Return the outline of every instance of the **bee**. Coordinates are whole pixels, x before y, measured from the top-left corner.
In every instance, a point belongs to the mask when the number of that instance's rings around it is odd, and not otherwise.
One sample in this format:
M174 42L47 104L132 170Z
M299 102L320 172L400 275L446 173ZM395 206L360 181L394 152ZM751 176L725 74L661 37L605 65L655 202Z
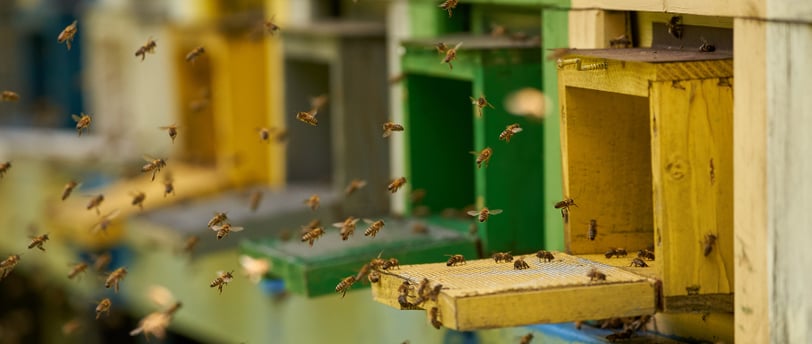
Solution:
M412 232L418 234L427 234L429 229L428 227L425 223L421 222L415 222L412 226Z
M654 252L651 251L646 249L644 249L638 251L638 258L644 259L647 260L655 260L655 257Z
M430 291L429 285L429 281L427 278L423 278L419 284L418 286L417 293L417 299L411 304L416 305L418 305L422 303L427 299L428 299Z
M258 128L257 131L259 135L261 143L262 142L270 143L270 139L271 129L266 128L262 127L264 128Z
M465 264L466 262L464 256L460 254L455 254L453 255L445 255L450 257L447 261L447 266L455 266L459 264Z
M227 213L225 212L218 212L214 214L214 215L208 222L207 227L211 228L212 227L216 225L219 225L226 222L228 219Z
M199 243L200 239L197 235L192 235L188 237L187 238L184 243L180 250L180 252L184 253L185 254L190 255L193 253L194 249L198 243Z
M102 193L98 195L93 197L88 203L86 207L87 210L90 210L94 208L96 209L97 215L100 215L100 211L99 208L100 204L104 201L104 197Z
M44 252L46 251L44 247L43 246L45 242L49 240L49 235L47 234L44 234L40 235L31 237L32 241L31 242L28 246L28 249L32 249L32 248L36 247L42 251Z
M127 272L126 268L122 267L119 267L111 273L108 276L105 282L105 288L109 288L113 286L116 293L118 292L119 288L119 282L126 276Z
M510 252L497 252L492 255L492 257L496 263L503 262L501 261L507 262L511 262L513 261L513 257Z
M0 163L0 178L4 177L5 173L12 167L12 165L10 161L7 161L3 163Z
M478 217L478 222L483 222L487 221L490 215L497 215L502 213L502 209L488 209L487 207L483 207L482 209L478 211L474 210L471 210L466 213L471 216Z
M265 21L264 24L265 29L269 34L273 36L276 32L281 30L281 28L273 22L274 18L274 16L272 16L270 20Z
M0 281L9 275L20 260L20 255L11 255L3 261L0 261Z
M452 62L457 56L457 50L462 44L462 42L457 43L454 48L447 49L445 52L445 56L441 62L442 63L446 63L450 66L448 67L453 70L453 67Z
M707 234L705 237L704 244L703 242L704 248L704 256L706 257L712 252L713 248L714 245L717 239L717 236L713 234Z
M314 211L318 209L320 205L320 198L318 195L314 194L304 201L304 203Z
M371 264L369 263L365 263L359 270L355 277L356 280L359 280L371 272L372 268Z
M381 229L383 228L385 224L383 220L381 220L373 221L368 219L364 219L365 223L369 224L368 228L365 230L364 235L366 236L370 236L374 238Z
M317 112L314 108L313 110L305 112L298 112L296 116L297 119L302 122L314 126L318 126L318 121L316 117L317 113Z
M168 134L171 139L171 140L173 144L178 134L178 130L177 132L178 126L175 124L171 124L173 125L163 126L159 127L159 129L168 131Z
M383 270L387 270L397 268L399 269L399 260L395 258L390 258L384 262L381 266L382 271Z
M188 62L193 62L199 57L205 53L205 48L202 46L198 46L191 51L185 56L185 60Z
M79 115L71 114L72 119L77 123L75 127L77 131L78 136L82 135L83 131L89 131L89 127L92 121L91 117L89 115L82 113Z
M626 257L628 253L626 249L624 248L611 248L605 253L605 257L608 259L613 257Z
M112 303L110 299L108 298L103 298L97 305L95 311L96 309L96 319L98 320L100 317L102 313L107 313L108 318L109 316L110 310Z
M499 140L505 141L509 143L513 135L522 131L524 130L519 126L518 122L507 126L506 125L506 129L501 132L499 136Z
M72 49L71 48L71 44L78 30L77 25L79 21L75 20L71 24L65 27L58 36L57 39L59 43L65 43L68 50Z
M389 185L387 187L388 191L389 191L394 194L396 192L403 186L406 182L407 181L405 177L400 177L391 181Z
M430 293L429 298L432 301L437 301L437 299L442 289L443 285L441 284L436 284Z
M536 255L540 262L542 261L546 262L550 262L554 260L555 259L554 255L550 252L545 250L541 250L536 253Z
M314 219L304 226L302 226L302 233L304 233L312 229L314 229L320 227L321 227L321 223L319 219Z
M85 272L88 267L87 263L82 262L73 266L69 272L67 276L70 279L72 279L84 272Z
M700 37L700 39L702 43L699 48L700 53L701 52L714 52L716 48L714 44L711 43L702 37Z
M324 229L320 227L318 227L309 231L302 236L301 241L304 242L308 242L311 247L312 247L314 242L325 233Z
M111 262L112 261L112 257L110 253L109 252L105 252L105 253L95 257L93 265L94 265L94 269L98 272L100 272L104 271Z
M2 93L0 93L0 100L8 102L14 102L18 101L20 97L18 96L20 95L15 92L5 90L7 91L2 91Z
M605 281L606 279L606 275L595 268L594 267L587 273L586 277L590 277L590 281L601 281L601 280Z
M210 227L213 231L217 232L217 239L219 240L227 236L228 236L229 233L234 232L238 232L244 230L244 228L242 227L237 227L233 226L229 223L226 222L221 225L217 225Z
M135 53L136 57L140 56L142 61L144 60L147 53L151 53L150 54L154 53L154 51L157 45L155 41L151 38L149 38L145 45L141 46Z
M449 18L452 17L452 9L456 8L457 4L458 4L459 0L444 0L438 7L448 12Z
M522 344L530 344L532 340L534 337L532 333L525 334L527 335L522 336L519 343Z
M383 125L383 137L386 138L390 136L392 132L396 131L400 131L400 132L404 131L404 127L400 124L395 123L391 122L385 122Z
M410 201L414 204L420 203L425 197L427 193L425 189L415 189L417 190L412 190L410 197Z
M442 326L442 322L439 319L439 309L436 307L431 307L430 312L431 322L432 326L438 329ZM448 0L446 1L450 1L452 0Z
M338 222L333 224L334 227L340 228L340 233L342 240L346 240L353 234L356 227L356 223L360 220L351 216L343 222Z
M130 194L133 198L131 202L132 206L139 206L140 210L143 210L143 203L147 195L143 192L131 192Z
M528 263L524 261L524 258L522 257L518 257L514 262L514 269L518 270L529 269L530 267Z
M166 160L161 158L156 158L145 155L144 154L143 159L148 162L141 167L141 172L152 172L152 176L151 181L154 181L157 173L159 173L162 168L166 167Z
M82 328L83 325L81 320L77 317L70 320L62 325L61 330L63 335L68 336L72 335Z
M621 35L609 40L609 44L611 48L631 48L632 44L632 42L626 34L621 34Z
M568 223L569 217L569 212L568 208L562 208L561 210L561 214L565 224Z
M398 302L402 309L411 309L414 305L408 301L408 297L409 291L413 288L408 281L404 281L398 288L399 297L398 298Z
M173 180L170 176L166 176L163 181L164 187L164 197L165 197L170 194L175 195L175 191L174 187Z
M348 196L367 185L367 181L360 179L353 179L348 185L345 189L345 196Z
M588 229L587 236L588 239L594 241L597 235L597 223L595 219L591 219L590 222Z
M66 200L71 194L72 192L80 183L74 180L71 180L65 185L61 198L62 201Z
M569 207L574 206L578 207L577 206L577 205L572 198L565 198L564 200L556 202L554 206L556 210L557 209L561 209L561 213L563 218L565 218L565 222L568 222L568 217Z
M342 294L342 299L346 294L346 293L350 288L356 281L356 277L355 275L351 275L341 280L337 285L335 289L336 292Z
M666 23L667 28L667 32L673 37L678 39L682 39L684 30L684 27L682 23L682 16L672 16L667 24Z
M249 207L252 212L257 210L258 209L263 197L263 193L259 190L254 190L250 196L249 201Z
M380 258L382 253L382 250L377 257L372 259L369 264L370 268L375 269L377 269L381 267L385 262L385 260Z
M225 286L232 281L233 277L233 271L229 272L217 271L217 277L210 284L211 288L217 287L221 295L222 293L224 285Z
M448 46L443 42L438 42L434 46L438 53L442 54L446 52L448 50Z
M377 272L377 271L373 271L368 274L368 280L372 283L376 283L380 281L380 273Z
M479 96L481 97L475 99L475 98L469 96L470 100L472 101L472 105L476 105L477 107L478 113L480 117L483 115L483 108L487 106L493 109L495 109L495 108L492 104L487 101L484 95Z
M630 264L629 266L640 267L648 267L647 263L641 259L639 258L634 258Z
M483 164L484 163L486 167L487 167L492 156L492 149L493 148L487 147L478 152L472 151L471 154L477 155L476 162L478 168L481 168Z

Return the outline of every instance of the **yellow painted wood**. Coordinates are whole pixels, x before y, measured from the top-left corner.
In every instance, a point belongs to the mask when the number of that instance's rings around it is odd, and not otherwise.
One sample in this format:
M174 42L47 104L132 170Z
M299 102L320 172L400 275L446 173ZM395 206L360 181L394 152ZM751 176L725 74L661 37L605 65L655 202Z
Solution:
M715 0L711 1L705 0L625 0L621 1L613 0L572 0L572 8L598 8L611 10L641 11L675 13L681 13L712 16L732 16L741 15L758 16L766 14L766 2L758 0L750 1L724 0Z
M569 28L568 32L570 48L585 49L592 49L605 48L609 46L609 40L627 32L627 17L625 12L594 10L588 10L586 11L573 11L569 12L569 18L568 22Z

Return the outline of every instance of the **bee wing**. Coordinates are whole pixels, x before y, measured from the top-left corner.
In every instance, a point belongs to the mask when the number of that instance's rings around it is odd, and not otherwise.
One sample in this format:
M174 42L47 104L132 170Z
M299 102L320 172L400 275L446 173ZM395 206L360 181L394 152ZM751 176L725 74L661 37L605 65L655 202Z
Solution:
M145 154L143 154L142 157L145 161L150 162L154 161L152 160L157 160L157 159L149 155Z
M391 136L392 131L390 130L384 130L382 136L383 138L387 138L387 137Z
M479 215L479 211L473 210L469 210L471 211L467 211L466 213L471 216L477 216Z
M216 232L216 231L220 231L223 227L224 226L216 225L211 227L210 228L210 229Z
M75 122L79 122L81 119L81 117L75 114L70 115Z
M231 232L236 232L243 231L244 229L244 227L236 227L232 226L230 229Z
M104 216L105 219L110 220L114 219L116 217L120 214L120 209L116 209Z
M474 151L469 151L469 153L477 156L481 153Z
M461 47L461 46L463 43L464 42L461 42L457 43L453 49L456 50Z
M370 224L374 223L374 221L366 218L362 220L364 221L364 222L368 224Z
M524 128L518 127L514 128L513 128L510 130L514 133L518 133L524 130L522 129Z
M469 97L470 101L471 99L472 105L474 105L478 104L478 100L470 96Z
M359 220L360 219L356 218L352 220L351 223L353 225L355 225Z
M336 222L331 225L337 228L343 228L344 223L342 222Z
M501 213L504 211L501 209L490 209L489 212L490 215L496 215Z

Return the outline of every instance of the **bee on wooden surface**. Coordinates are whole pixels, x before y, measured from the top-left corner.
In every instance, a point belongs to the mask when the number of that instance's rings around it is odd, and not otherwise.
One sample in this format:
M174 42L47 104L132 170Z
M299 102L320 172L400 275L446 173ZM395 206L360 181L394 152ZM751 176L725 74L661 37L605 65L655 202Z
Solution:
M333 224L334 227L340 228L340 233L342 240L346 240L353 234L356 227L356 223L360 220L351 216L342 222L338 222Z
M464 256L460 254L456 254L452 255L445 255L450 257L447 261L447 266L454 266L464 264L466 263Z
M356 277L355 275L351 275L341 280L337 285L335 289L336 292L342 294L342 299L346 294L346 293L352 286L356 281Z
M424 223L422 222L416 222L412 224L412 232L418 234L428 234L429 227Z
M267 32L271 35L276 35L274 34L282 29L272 21L274 21L274 16L272 16L270 20L266 20L264 23L264 27Z
M702 37L700 37L701 43L699 50L701 52L714 52L716 48L714 44L711 43Z
M178 126L175 124L171 124L173 125L163 126L159 127L159 129L168 131L168 134L171 139L171 140L173 144L178 134L178 130L177 132Z
M320 204L320 198L318 195L314 194L307 199L303 202L312 210L315 211L319 208Z
M529 264L525 261L523 257L518 257L514 262L514 269L519 270L528 269L530 268Z
M678 39L682 39L684 31L684 27L682 23L682 16L672 16L667 24L666 22L667 31L671 36Z
M390 258L384 262L381 266L381 270L386 270L398 268L399 270L399 260L395 258Z
M522 336L519 343L522 344L530 344L532 340L534 337L532 333L525 334L527 335Z
M20 255L11 255L3 261L0 261L0 282L11 273L21 258Z
M155 49L157 45L155 41L151 38L149 38L147 42L136 51L135 54L136 57L140 56L142 61L144 60L147 53L152 54L153 54Z
M74 265L66 276L70 279L72 279L76 277L80 274L84 272L85 272L88 267L87 263L82 262Z
M250 196L249 203L249 207L252 212L254 212L258 209L260 204L263 197L263 193L259 190L254 190Z
M198 58L205 53L205 48L202 46L198 46L191 51L185 56L185 60L188 62L193 62Z
M142 211L143 209L143 203L147 195L143 192L130 192L130 195L133 197L131 203L134 206L138 206Z
M541 250L536 253L536 255L540 262L542 261L545 262L550 262L554 260L555 259L554 255L550 252L545 250Z
M159 173L162 168L166 167L166 160L161 158L155 158L144 154L143 159L148 163L141 167L141 172L145 173L148 172L152 172L151 181L154 181L157 173Z
M92 121L91 117L88 115L80 112L80 115L71 114L72 119L77 123L75 127L77 131L78 136L82 135L83 131L89 131L89 127Z
M371 271L368 275L368 280L372 283L376 283L380 281L380 273L379 273L376 271Z
M378 269L386 262L385 259L380 258L383 251L381 251L377 257L372 259L369 264L370 268L374 269Z
M228 219L227 213L225 212L216 212L212 218L208 221L207 226L208 227L210 228L216 225L219 225L225 223Z
M478 217L478 222L483 222L487 221L490 215L497 215L502 213L502 209L488 209L487 207L483 207L482 209L478 211L474 210L468 211L467 214L474 217Z
M605 257L608 259L613 257L626 257L628 253L627 253L626 249L622 248L611 248L605 253Z
M94 196L88 203L86 207L87 210L91 210L91 209L95 208L97 215L100 215L100 211L99 208L100 204L104 201L104 197L102 193L98 195Z
M513 135L522 131L524 131L523 130L518 123L514 123L507 126L506 125L506 129L501 132L499 136L499 140L505 141L509 143Z
M108 276L105 281L105 288L110 288L112 285L116 294L119 290L119 284L121 280L123 280L127 273L127 269L123 267L119 267L111 273Z
M77 28L78 21L74 20L71 24L65 27L60 33L57 38L59 43L65 43L68 50L72 49L71 48L71 44L75 36L78 31L78 26Z
M634 258L631 262L629 266L638 267L648 267L647 263L646 262L639 258Z
M15 92L6 90L1 92L0 95L0 100L8 102L15 102L19 100L20 96Z
M492 257L496 263L503 262L511 262L513 261L513 257L510 252L497 252L492 255Z
M400 177L391 181L389 185L387 186L387 190L394 194L396 192L404 185L407 181L405 177Z
M317 112L315 109L310 111L304 112L298 112L296 116L297 119L302 122L314 126L318 126L318 121L316 117L317 116Z
M597 235L597 223L595 219L591 219L590 222L588 229L587 236L588 239L594 241Z
M381 229L383 228L385 224L383 220L381 220L373 221L368 219L364 219L365 223L369 224L368 228L365 230L364 235L366 236L370 236L374 238Z
M399 124L392 122L385 122L383 125L383 132L382 137L386 138L390 136L391 136L392 132L397 131L401 132L404 131L404 127L400 124Z
M233 280L233 271L229 272L218 271L217 276L210 284L211 288L217 287L221 295L222 293L224 285L225 286Z
M211 227L211 229L217 233L217 239L219 240L227 236L228 236L229 233L234 232L238 232L244 230L244 228L242 227L233 226L229 223L226 222L221 225L216 225Z
M103 298L97 305L95 310L96 312L96 319L98 320L100 317L102 313L107 313L108 318L109 316L110 310L112 303L110 299L108 298Z
M184 254L190 255L191 256L200 239L199 237L195 235L190 235L192 236L187 237L180 251Z
M457 55L457 51L459 47L464 43L460 42L456 44L454 48L447 49L445 53L445 56L441 62L442 63L446 63L450 66L448 67L453 70L453 68L452 61L456 59Z
M488 102L484 95L482 95L478 98L469 97L472 102L472 105L476 105L477 107L478 113L480 117L483 115L483 108L487 106L493 109L495 109L495 108L492 104Z
M638 258L644 259L647 260L655 260L655 257L654 252L651 251L646 249L644 249L638 251Z
M436 284L430 293L429 298L431 301L435 301L436 302L439 295L443 287L443 285L441 284Z
M44 247L43 246L49 239L49 235L47 234L44 234L40 235L31 237L32 240L28 246L28 249L31 249L35 247L44 252L46 251Z
M320 227L311 230L304 234L301 239L302 242L308 242L311 247L312 247L315 241L325 233L324 229Z
M168 176L165 176L163 181L164 187L164 197L166 197L170 194L175 195L175 191L173 182L173 178L171 176L167 175Z
M632 44L632 42L626 34L621 34L621 35L609 40L609 44L610 48L631 48Z
M472 151L471 154L477 155L476 162L478 168L481 168L484 163L486 167L487 167L492 156L492 148L488 147L487 147L478 152Z
M713 234L707 234L703 243L704 247L704 256L706 257L712 252L713 248L714 245L717 239L717 236Z
M438 53L443 54L448 50L448 46L443 42L438 42L434 46Z
M442 323L439 319L439 309L436 307L432 307L430 310L430 321L433 327L437 329L439 329L442 325Z
M271 130L273 129L269 129L264 127L262 128L258 128L256 129L258 133L261 142L263 142L270 143L270 138Z
M447 11L450 19L452 16L452 11L457 5L459 1L460 0L445 0L438 6L442 9Z
M72 192L80 183L74 180L70 180L65 186L62 193L61 198L62 201L66 200L71 194Z
M595 268L594 267L587 273L586 277L590 277L590 281L605 281L606 279L606 275Z
M95 256L93 264L94 269L98 272L101 273L101 272L106 270L110 263L111 263L112 259L110 252L106 252L100 255L96 256Z
M360 179L353 179L348 185L345 189L345 196L348 196L367 185L367 181Z

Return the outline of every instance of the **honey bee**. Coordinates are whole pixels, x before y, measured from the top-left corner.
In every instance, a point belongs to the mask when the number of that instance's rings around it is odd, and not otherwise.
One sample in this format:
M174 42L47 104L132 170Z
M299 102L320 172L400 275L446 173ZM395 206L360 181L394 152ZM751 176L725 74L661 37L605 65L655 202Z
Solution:
M107 313L108 318L109 316L110 310L112 303L110 299L108 298L103 298L97 305L95 311L96 309L96 319L98 320L100 317L102 313Z
M493 109L495 109L495 108L492 104L487 101L484 95L479 96L481 97L475 99L475 98L469 96L470 100L472 101L472 105L476 105L477 107L478 113L480 117L483 115L483 108L487 106Z
M385 262L385 260L380 258L382 253L382 250L377 257L372 259L369 264L369 267L373 269L377 269L381 267Z
M166 197L170 194L175 195L175 191L174 187L173 180L170 176L166 175L163 181L164 187L164 197Z
M15 92L6 90L1 92L0 95L0 100L8 102L14 102L18 101L20 97L18 96L20 95Z
M518 270L529 269L530 267L528 263L524 261L524 258L522 257L518 257L514 262L514 269Z
M445 56L441 62L442 63L446 63L448 64L450 69L453 70L453 67L452 62L457 56L457 49L464 43L460 42L456 44L454 48L447 49L445 52ZM454 1L455 3L456 5L456 1Z
M77 123L75 127L77 131L78 136L82 135L83 131L89 131L89 127L92 121L91 117L88 115L80 112L80 116L73 114L71 115L72 119Z
M11 255L3 261L0 261L0 282L6 277L12 272L14 268L20 260L20 255Z
M557 209L561 209L562 217L565 217L565 211L569 212L568 211L570 206L576 206L577 208L577 205L572 198L565 198L564 200L556 202L554 206L556 210Z
M471 210L466 213L471 216L478 217L478 222L483 222L487 221L490 215L497 215L502 213L502 209L488 209L487 207L483 207L482 209L478 211L474 210Z
M310 111L304 112L298 112L296 116L297 119L302 122L314 126L318 126L318 121L316 117L317 113L315 109Z
M337 285L335 289L336 292L342 294L342 299L346 294L346 293L352 286L356 281L356 277L355 275L351 275L341 280Z
M356 280L359 280L371 272L372 268L371 263L365 263L359 270L355 277Z
M324 229L320 227L318 227L309 231L302 236L301 241L304 242L308 242L311 247L312 247L315 241L325 233Z
M684 30L684 27L682 23L682 16L672 16L667 24L666 23L667 28L667 32L673 37L678 39L682 39Z
M437 328L438 329L442 326L442 322L439 319L439 309L436 307L432 307L430 310L430 316L431 320L430 321L433 327ZM451 0L446 0L449 1L453 1Z
M80 183L74 180L71 180L65 185L61 198L62 201L66 200L71 194L72 192Z
M391 122L387 122L383 124L383 137L386 138L390 136L392 132L396 131L400 131L400 132L404 131L404 127L400 124L395 123Z
M540 262L542 261L546 262L550 262L554 260L555 259L554 255L550 252L545 250L541 250L536 253L536 255Z
M131 192L130 194L133 198L131 202L132 206L139 206L140 210L143 210L143 203L147 195L143 192Z
M702 37L700 37L701 42L702 42L699 48L700 53L701 52L712 52L716 49L715 45L711 43Z
M12 165L10 161L7 161L3 163L0 163L0 178L4 177L5 173L12 167Z
M106 252L102 254L95 257L93 265L94 265L94 269L98 272L100 272L104 271L108 267L112 260L112 255L108 252Z
M632 42L626 34L621 34L621 35L609 40L610 49L611 48L631 48L632 44Z
M185 60L188 62L193 62L199 57L205 53L205 48L202 46L198 46L191 51L185 56Z
M233 271L229 272L217 271L217 277L210 284L211 288L217 287L221 295L222 293L224 285L225 286L232 281L233 277Z
M466 262L464 256L460 254L456 254L452 255L445 255L450 257L447 261L447 266L454 266L467 263Z
M391 181L387 188L390 192L394 194L396 192L406 183L406 178L404 177L400 177Z
M345 189L345 196L348 196L367 185L367 181L360 179L353 179L348 185Z
M569 217L569 212L568 208L562 208L561 210L561 214L564 221L564 223L568 223Z
M313 219L304 226L302 226L302 233L304 233L312 229L314 229L320 227L321 227L321 221L318 219Z
M65 27L58 36L57 39L59 43L65 43L68 50L72 49L71 48L71 44L78 30L77 25L79 21L75 20L71 24Z
M249 198L249 207L252 212L254 212L258 209L263 197L263 194L261 190L256 190L251 193L251 194Z
M219 225L226 222L228 219L227 213L225 212L218 212L214 214L214 215L208 222L207 227L211 228L212 227L216 225Z
M385 226L384 221L382 220L373 221L368 219L364 219L365 223L369 224L368 228L365 230L364 235L367 236L371 236L373 239L379 231Z
M530 344L532 340L534 337L532 333L525 334L527 335L522 336L519 343L522 344Z
M377 271L373 271L368 274L368 280L372 283L376 283L380 281L380 273L377 272Z
M655 257L654 252L651 251L646 249L644 249L638 251L638 258L644 259L647 260L655 260Z
M629 329L627 329L621 332L616 332L612 334L606 336L606 338L609 342L614 343L618 341L621 341L626 340L631 338L631 337L634 333L635 332Z
M587 273L587 277L590 277L590 281L601 281L601 280L605 281L606 279L606 275L595 268L594 267Z
M178 130L177 132L178 126L175 124L171 124L173 125L163 126L159 127L159 129L168 131L168 134L171 139L171 140L173 144L178 134Z
M318 195L314 194L304 201L304 203L314 211L318 209L320 205L320 198Z
M97 215L100 215L100 211L99 208L100 204L104 201L104 197L102 193L98 195L93 197L88 203L86 207L87 210L90 210L94 208L96 209Z
M105 288L109 288L113 286L116 293L118 292L119 288L119 282L126 276L127 272L126 268L122 267L119 267L111 273L108 276L105 282Z
M511 262L513 261L513 257L510 252L497 252L492 255L492 257L496 263L503 262Z
M239 227L233 226L229 223L226 222L221 225L217 225L210 227L213 231L217 232L217 239L219 240L227 236L228 236L229 233L234 232L238 232L244 230L244 228L243 227Z
M499 140L505 141L509 143L513 135L522 131L524 130L519 126L518 122L507 126L506 129L501 132L499 136Z
M629 266L640 267L648 267L647 263L641 259L639 258L634 258L630 264Z
M717 236L713 234L707 234L705 237L704 244L703 242L704 248L704 256L706 257L712 252L713 248L714 245L717 239Z
M270 139L271 129L269 129L264 127L262 128L258 128L256 129L259 135L260 141L260 142L264 142L269 143Z
M597 223L595 219L591 219L590 222L588 229L587 238L590 240L594 241L597 235Z
M144 154L143 159L148 162L141 167L141 172L152 172L152 176L151 181L154 181L157 173L159 173L162 168L166 167L166 160L164 159L151 157Z
M384 262L381 266L382 271L383 270L387 270L397 268L399 269L399 260L395 258L390 258Z
M147 53L151 53L150 54L154 53L154 51L157 45L155 41L151 38L149 38L146 44L140 47L135 53L136 57L140 56L142 61L144 60Z
M443 285L441 284L436 284L430 293L430 295L429 299L433 301L437 301L437 299L442 289Z
M44 234L40 235L31 237L32 241L31 242L28 246L28 249L31 249L35 247L44 252L46 251L44 247L43 246L45 242L49 240L49 235L47 234Z
M191 256L200 239L199 237L195 235L190 235L185 241L181 249L182 254L183 253Z
M281 28L273 22L275 16L272 16L271 19L264 22L264 26L266 30L269 34L273 36L276 32L281 30Z
M412 226L412 232L418 234L427 234L429 229L427 225L425 223L421 222L414 222Z
M72 279L84 272L85 272L88 267L87 263L82 262L73 266L69 272L67 276L70 279Z
M628 253L626 249L622 248L611 248L605 253L605 257L608 259L613 257L626 257Z
M456 8L457 4L458 4L459 0L444 0L438 7L448 12L449 18L452 17L452 9Z
M334 227L340 228L340 233L342 240L346 240L353 234L356 227L356 223L360 220L351 216L343 222L338 222L333 224Z
M487 147L478 152L472 151L471 154L477 155L476 162L478 168L481 168L483 164L484 163L486 167L487 167L492 156L492 149L493 148Z

